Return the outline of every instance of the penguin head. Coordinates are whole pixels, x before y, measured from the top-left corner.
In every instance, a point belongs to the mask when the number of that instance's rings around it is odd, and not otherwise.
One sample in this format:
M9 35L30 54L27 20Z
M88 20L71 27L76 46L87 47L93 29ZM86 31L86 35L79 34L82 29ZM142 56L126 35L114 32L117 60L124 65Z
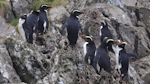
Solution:
M109 37L105 37L102 42L102 45L106 45L107 46L109 44L113 44L114 42L114 40L112 39L107 38Z
M101 29L108 26L107 22L106 21L105 19L104 21L100 22L101 24L101 28L99 29Z
M124 49L125 47L126 44L127 46L127 42L124 42L120 40L115 40L117 41L114 41L115 44L116 42L119 47Z
M82 38L85 39L92 41L93 41L93 36L91 36L87 35L89 36L81 35Z
M88 35L89 36L81 35L81 37L85 39L85 41L89 42L93 41L93 37Z
M125 42L121 42L120 46L119 44L118 46L124 49L125 48L125 44L126 45L128 44Z
M21 14L20 17L22 19L26 19L27 17L27 15L25 14Z
M81 11L77 9L75 11L74 9L71 13L71 15L78 18L78 17L80 14L84 14L84 11Z
M37 15L39 15L40 11L41 10L34 10L30 13Z
M39 10L43 11L48 9L53 7L51 6L50 6L47 4L42 4L39 9Z

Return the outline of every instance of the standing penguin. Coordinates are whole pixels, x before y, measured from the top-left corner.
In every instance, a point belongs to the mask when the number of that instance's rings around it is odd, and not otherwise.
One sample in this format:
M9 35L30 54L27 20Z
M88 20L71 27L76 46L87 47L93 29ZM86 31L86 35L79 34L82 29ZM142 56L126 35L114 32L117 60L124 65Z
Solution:
M128 78L128 72L129 62L128 57L133 57L137 58L137 55L136 55L132 53L127 53L125 49L125 45L128 43L124 42L121 42L119 39L118 42L115 43L118 43L118 47L116 47L114 51L118 50L116 49L120 50L118 54L119 54L119 61L118 59L119 63L118 65L120 66L116 68L121 72L121 77L127 76ZM116 53L116 52L115 51L115 53ZM116 55L116 57L117 57L117 56Z
M100 72L103 67L104 69L104 70L110 73L111 73L110 59L108 54L107 47L108 45L113 43L115 41L112 39L108 39L110 38L105 37L102 42L100 46L98 48L95 53L94 61L93 62L93 66L96 72L96 73L100 75L100 73L98 72Z
M69 44L73 47L75 45L78 38L78 33L80 28L82 34L83 34L81 26L79 21L78 20L78 15L82 14L85 12L78 10L73 10L71 13L70 17L68 19L64 25L63 25L61 33L63 36L63 32L66 27L67 27L67 31L68 35L67 37L69 41L69 43L67 44Z
M106 21L102 21L101 24L100 28L100 32L99 32L101 39L101 43L105 37L108 37L109 39L113 39L112 35L108 27L108 25ZM108 49L112 52L114 53L113 48L112 50L112 45L110 45L112 44L108 45Z
M95 55L96 47L94 42L91 36L82 36L82 38L84 38L86 42L84 43L83 48L84 52L85 60L86 63L92 65L93 64L93 60Z
M23 24L25 21L27 17L27 15L25 14L21 14L20 17L18 24L18 31L23 40L26 41L25 32L23 28Z
M23 24L23 27L25 31L25 35L27 40L27 42L32 43L33 43L33 35L34 31L36 31L38 27L38 22L40 10L33 10L35 11L31 11L33 12L28 16L26 20ZM35 29L34 30L34 28L35 28Z
M39 9L40 11L38 24L38 28L36 32L36 34L37 36L41 34L42 35L45 31L46 33L46 29L47 30L49 26L49 22L47 16L47 9L52 8L52 7L47 4L42 4L44 5L41 5Z

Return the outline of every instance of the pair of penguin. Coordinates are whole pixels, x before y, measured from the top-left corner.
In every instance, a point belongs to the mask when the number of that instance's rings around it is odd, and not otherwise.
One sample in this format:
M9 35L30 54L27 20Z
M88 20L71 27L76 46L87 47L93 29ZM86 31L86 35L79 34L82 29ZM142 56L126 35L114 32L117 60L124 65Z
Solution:
M105 21L104 23L104 20L101 24L100 31L101 40L101 44L96 50L96 48L95 44L91 36L80 36L85 39L86 42L85 42L83 46L85 58L85 62L88 64L92 65L94 68L96 72L96 73L100 75L99 73L102 68L105 68L103 69L110 73L111 71L110 63L110 59L108 53L108 49L113 52L115 52L112 49L112 44L114 43L114 39L113 41L112 36L109 29L108 28L107 22ZM101 67L98 67L99 66Z
M96 47L92 37L88 35L86 36L80 36L85 39L86 42L85 42L83 46L85 58L85 62L88 64L92 65L94 68L96 72L96 73L100 75L100 73L99 73L102 68L108 72L110 73L111 71L110 63L110 59L108 53L108 48L112 48L111 46L114 42L114 40L112 38L111 33L107 33L111 31L106 31L110 29L108 29L106 24L108 23L104 22L106 23L102 22L101 29L104 29L100 31L102 32L100 32L101 38L101 44L96 50Z
M49 8L53 8L52 7L46 4L44 4L40 6L39 10L35 10L31 12L31 14L27 17L27 15L23 15L26 16L26 18L24 18L20 17L18 25L18 30L22 30L18 32L20 33L20 34L23 39L29 43L33 43L33 33L35 32L37 36L40 34L44 33L42 32L46 30L46 27L48 30L49 23L47 17L47 11L45 11Z
M78 37L79 30L81 30L82 35L83 33L79 20L78 21L78 17L79 15L84 13L85 12L75 9L77 10L74 10L72 11L70 16L65 23L62 28L61 35L63 35L64 29L67 28L67 35L68 33L67 37L69 41L68 45L71 45L73 49L73 46L76 44Z

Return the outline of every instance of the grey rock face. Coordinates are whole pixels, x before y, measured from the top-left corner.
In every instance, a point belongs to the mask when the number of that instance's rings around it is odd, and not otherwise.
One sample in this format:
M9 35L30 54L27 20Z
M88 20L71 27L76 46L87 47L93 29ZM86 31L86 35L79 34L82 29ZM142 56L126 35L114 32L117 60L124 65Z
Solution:
M7 26L5 21L0 15L0 34L4 33L7 29Z
M18 18L19 18L21 13L30 13L32 5L31 7L31 5L34 1L38 1L36 0L8 0L9 6L10 4L10 8L7 12L6 10L5 16L6 22L11 22L13 19Z
M150 39L150 35L149 24L150 21L149 16L150 14L147 0L142 1L140 0L117 0L116 2L112 2L115 0L68 0L68 4L64 7L60 6L50 9L48 17L50 20L50 25L49 29L46 34L38 38L38 40L31 44L21 41L18 35L13 32L14 27L10 26L9 29L5 35L7 37L3 43L0 47L5 50L0 52L1 57L0 58L0 62L3 63L0 67L0 73L1 83L19 83L24 82L30 84L98 84L96 83L105 84L142 84L146 83L149 84L149 70L150 62L149 64L150 57L148 56L150 52L149 43ZM126 78L123 80L117 73L115 69L115 61L114 54L109 53L110 57L112 72L111 74L103 70L101 72L101 77L98 77L95 71L92 66L88 65L84 62L83 47L84 40L79 37L76 46L72 49L70 46L66 48L66 42L68 42L66 35L61 36L60 32L63 25L66 21L69 16L71 11L76 8L84 11L85 13L79 16L79 20L85 33L86 35L88 30L90 32L88 33L94 37L94 41L97 47L100 45L100 37L99 35L100 21L106 20L108 22L109 28L115 40L119 39L127 42L129 44L125 47L128 52L134 53L138 55L139 59L135 60L130 60L129 65L130 63L129 70L129 75L130 79ZM21 2L16 0L13 4L21 3L19 5L14 7L16 12L18 10L18 14L22 12L19 7L24 8L28 6L26 2L31 3L30 1L23 1ZM147 5L142 5L146 3L147 1ZM104 2L102 3L96 3L98 2ZM4 75L8 73L10 75ZM11 76L12 78L7 79Z
M41 56L38 52L34 52L36 51L35 47L32 46L34 45L22 43L20 40L17 40L17 41L12 38L9 38L5 40L4 43L5 44L10 56L13 63L13 66L16 71L16 72L19 76L21 80L21 81L25 82L29 84L31 84L35 83L38 79L43 78L47 73L48 68L49 70L49 63L45 60L47 59L44 59L42 55Z
M6 45L0 44L0 78L1 78L0 82L1 84L8 83L17 83L21 82L20 78L17 74L13 66L13 64L10 57L9 58L9 54L5 46Z

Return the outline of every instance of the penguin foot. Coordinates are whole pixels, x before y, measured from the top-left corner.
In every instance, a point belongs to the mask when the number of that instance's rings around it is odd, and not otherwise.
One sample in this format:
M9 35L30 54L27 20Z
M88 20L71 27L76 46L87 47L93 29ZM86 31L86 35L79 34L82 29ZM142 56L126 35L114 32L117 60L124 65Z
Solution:
M121 74L121 77L124 77L124 74Z
M96 76L101 78L101 75L96 74Z

